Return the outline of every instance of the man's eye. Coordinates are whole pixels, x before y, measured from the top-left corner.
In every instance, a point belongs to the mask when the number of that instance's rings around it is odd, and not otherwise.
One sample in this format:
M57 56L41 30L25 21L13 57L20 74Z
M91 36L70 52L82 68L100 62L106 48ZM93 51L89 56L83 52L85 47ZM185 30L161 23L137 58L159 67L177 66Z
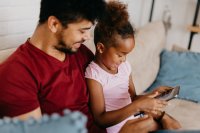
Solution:
M80 30L81 33L85 33L85 31L84 30Z

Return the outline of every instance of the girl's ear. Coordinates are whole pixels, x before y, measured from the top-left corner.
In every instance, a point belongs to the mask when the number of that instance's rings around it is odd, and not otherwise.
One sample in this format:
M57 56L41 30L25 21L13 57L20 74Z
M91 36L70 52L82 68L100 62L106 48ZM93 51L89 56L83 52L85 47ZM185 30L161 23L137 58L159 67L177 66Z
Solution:
M97 50L99 53L103 53L105 49L105 48L104 44L99 42L98 44L97 42Z

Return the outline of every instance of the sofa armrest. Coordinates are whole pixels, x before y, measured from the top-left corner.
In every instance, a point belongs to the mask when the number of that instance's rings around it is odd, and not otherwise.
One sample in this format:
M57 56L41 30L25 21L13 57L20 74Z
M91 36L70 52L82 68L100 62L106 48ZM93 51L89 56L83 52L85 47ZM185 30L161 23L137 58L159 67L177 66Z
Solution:
M10 48L12 49L8 49L2 50L0 52L0 63L1 63L9 57L16 49L17 48Z

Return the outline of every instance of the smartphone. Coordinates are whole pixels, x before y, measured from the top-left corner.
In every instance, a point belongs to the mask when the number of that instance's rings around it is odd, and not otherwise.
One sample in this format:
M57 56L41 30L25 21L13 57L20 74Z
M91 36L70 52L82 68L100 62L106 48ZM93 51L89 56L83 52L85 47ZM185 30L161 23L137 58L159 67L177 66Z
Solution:
M180 86L175 86L177 87L172 87L172 89L171 89L168 91L167 91L156 97L158 99L168 101L178 96L180 88Z
M139 112L135 114L134 115L135 118L140 118L144 117L145 113L142 111L140 112Z

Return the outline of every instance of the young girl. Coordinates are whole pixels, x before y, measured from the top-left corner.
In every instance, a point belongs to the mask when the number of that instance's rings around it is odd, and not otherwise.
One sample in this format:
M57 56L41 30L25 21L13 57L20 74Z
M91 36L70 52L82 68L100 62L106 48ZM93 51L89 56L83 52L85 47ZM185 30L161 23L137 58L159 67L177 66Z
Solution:
M119 2L114 1L107 3L107 12L104 19L99 21L95 28L94 35L94 40L96 48L95 60L91 62L87 68L85 75L89 91L90 97L90 106L95 120L100 126L105 127L108 133L117 133L128 119L135 119L134 114L141 112L150 112L156 114L161 111L168 104L164 101L152 98L158 95L158 93L152 93L147 96L137 97L135 91L134 85L131 76L131 67L126 58L127 54L132 51L135 45L134 38L134 32L133 28L128 20L128 14L126 8L126 6Z

